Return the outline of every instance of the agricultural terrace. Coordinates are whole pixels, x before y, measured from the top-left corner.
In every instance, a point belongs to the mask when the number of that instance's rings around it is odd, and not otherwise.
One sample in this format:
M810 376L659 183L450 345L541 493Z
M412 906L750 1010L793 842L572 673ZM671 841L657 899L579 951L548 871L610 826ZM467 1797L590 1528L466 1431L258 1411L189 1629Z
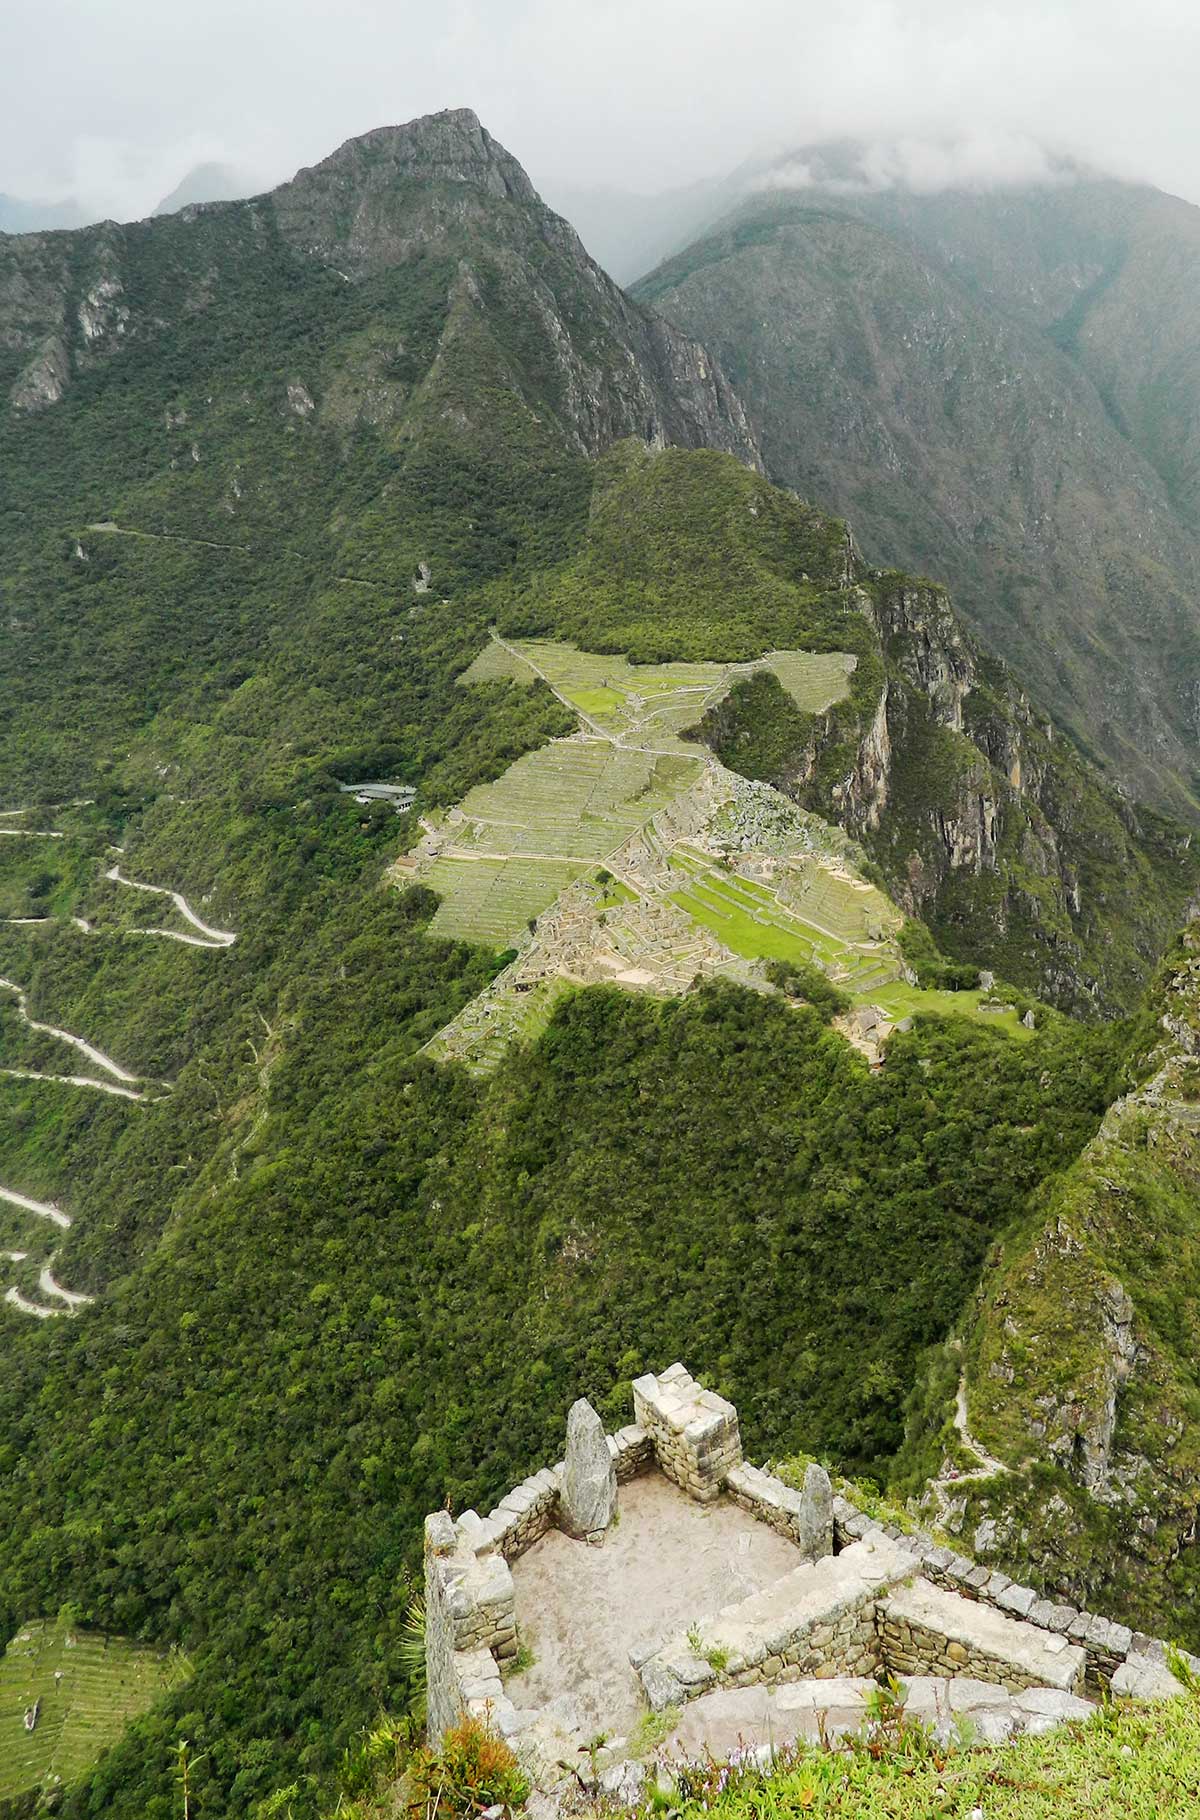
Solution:
M994 1008L990 995L979 991L934 991L911 985L903 978L901 957L891 937L901 920L884 895L865 882L813 859L793 860L782 872L778 893L760 882L729 872L692 847L680 846L671 854L669 863L681 882L670 898L726 947L746 960L773 959L818 965L858 1004L876 1006L891 1023L922 1013L971 1016L1024 1038L1029 1035L1011 1007Z
M625 744L654 744L665 750L687 750L678 738L727 693L733 681L758 669L770 669L802 711L819 713L848 695L856 658L848 652L775 651L752 663L680 662L642 665L630 663L626 656L589 653L559 641L503 641L495 636L459 680L466 684L505 679L520 681L541 677L565 703L577 710L597 731Z
M526 932L555 905L554 914L540 925L529 962L507 973L433 1041L430 1049L486 1068L512 1040L534 1036L553 1011L556 978L615 978L671 993L701 974L772 959L817 965L860 1005L875 1007L890 1024L922 1011L975 1016L1025 1035L1014 1011L976 992L930 992L907 984L894 938L904 920L888 898L828 848L830 832L765 787L734 778L681 736L727 691L735 676L767 666L803 709L814 713L847 695L855 659L847 653L774 652L754 663L680 662L639 665L556 641L508 641L494 634L459 682L542 680L580 716L581 731L520 757L494 782L473 788L457 808L431 820L413 856L418 874L441 898L430 934L501 948L525 945ZM668 810L705 777L724 777L733 795L709 819L717 850L732 846L735 858L726 863L694 843L695 816L685 829ZM606 861L625 878L610 881L611 901L580 906L563 921L563 894ZM650 914L655 904L683 912L690 921L675 928ZM636 898L644 908L605 927L605 914ZM698 950L688 928L720 945Z
M519 759L495 782L475 788L419 851L422 878L442 897L430 934L502 947L512 942L580 873L611 855L635 832L700 778L705 760L679 735L726 693L735 676L767 665L800 705L814 712L846 696L855 660L849 653L773 652L757 664L679 663L634 666L626 658L579 651L573 645L551 641L505 642L495 635L459 680L464 684L541 678L582 717L583 734L554 742Z
M74 1782L94 1764L102 1752L118 1740L128 1725L188 1674L184 1659L145 1649L124 1640L77 1629L62 1616L56 1622L29 1622L14 1637L0 1661L0 1802ZM28 1730L25 1717L36 1709L36 1723Z
M540 914L579 873L613 853L646 821L698 780L703 770L702 758L619 747L607 739L574 737L555 741L515 762L496 782L474 788L440 830L440 850L423 877L443 897L430 934L506 945L522 932L528 920Z

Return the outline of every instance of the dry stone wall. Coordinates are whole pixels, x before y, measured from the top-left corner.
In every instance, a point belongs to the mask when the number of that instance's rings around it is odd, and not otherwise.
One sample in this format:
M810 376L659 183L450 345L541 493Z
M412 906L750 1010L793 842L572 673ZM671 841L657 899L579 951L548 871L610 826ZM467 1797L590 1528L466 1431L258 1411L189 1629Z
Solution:
M806 1471L803 1491L799 1493L768 1472L744 1461L727 1474L726 1489L734 1500L756 1517L795 1543L806 1560L818 1560L833 1553L834 1528L832 1490L828 1474L817 1463L810 1464Z
M718 1686L742 1687L812 1678L873 1675L880 1665L875 1606L883 1591L912 1572L912 1559L902 1549L882 1538L854 1545L817 1563L803 1563L772 1585L710 1616L700 1617L687 1633L671 1639L637 1665L648 1703L654 1711L684 1703Z
M698 1501L711 1502L720 1495L729 1473L743 1462L737 1413L733 1405L715 1393L702 1388L679 1362L660 1374L646 1374L632 1384L635 1424L651 1437L658 1464L665 1476Z
M436 1740L466 1712L488 1717L493 1724L500 1719L501 1665L517 1656L515 1598L511 1573L502 1556L493 1552L477 1555L465 1531L444 1511L426 1518L425 1545L426 1658L429 1732Z
M1011 1691L1047 1686L1069 1695L1083 1693L1087 1662L1084 1650L1058 1633L1045 1631L939 1588L920 1576L898 1587L880 1602L877 1615L881 1658L893 1673L964 1676L1001 1685Z
M1071 1701L1086 1687L1147 1699L1178 1694L1165 1643L1039 1594L938 1544L932 1536L881 1523L833 1494L823 1468L810 1466L801 1492L742 1459L737 1411L677 1364L633 1383L635 1423L604 1439L619 1485L656 1466L687 1495L705 1504L725 1493L797 1545L799 1565L777 1582L630 1657L651 1708L681 1705L719 1686L743 1687L881 1673L957 1678ZM488 1515L435 1513L426 1520L426 1654L430 1737L434 1742L465 1713L477 1717L502 1736L515 1737L530 1720L506 1697L500 1673L518 1654L514 1585L508 1565L561 1521L562 1461L515 1486Z
M1179 1692L1179 1684L1169 1672L1167 1644L1100 1615L1045 1598L1036 1591L943 1546L925 1531L908 1532L870 1517L843 1497L833 1499L835 1546L844 1547L859 1540L885 1536L910 1552L914 1568L930 1582L968 1602L993 1606L998 1611L1080 1646L1086 1658L1086 1685L1092 1692L1138 1693L1138 1697L1150 1697L1145 1690L1155 1687L1160 1695ZM1193 1672L1200 1672L1200 1659L1183 1654Z

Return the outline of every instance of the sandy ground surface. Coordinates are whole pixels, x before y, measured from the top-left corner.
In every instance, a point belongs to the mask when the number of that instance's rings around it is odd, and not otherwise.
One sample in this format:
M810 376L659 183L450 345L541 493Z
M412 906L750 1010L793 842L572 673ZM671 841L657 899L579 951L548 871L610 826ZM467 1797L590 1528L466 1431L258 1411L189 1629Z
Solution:
M726 1499L706 1507L693 1502L658 1473L629 1481L620 1491L620 1519L600 1548L572 1540L553 1529L513 1565L519 1638L534 1653L534 1665L508 1681L506 1690L517 1708L541 1707L565 1690L573 1695L586 1725L612 1736L632 1731L644 1709L638 1680L629 1662L629 1650L685 1629L696 1620L769 1585L800 1563L795 1546Z

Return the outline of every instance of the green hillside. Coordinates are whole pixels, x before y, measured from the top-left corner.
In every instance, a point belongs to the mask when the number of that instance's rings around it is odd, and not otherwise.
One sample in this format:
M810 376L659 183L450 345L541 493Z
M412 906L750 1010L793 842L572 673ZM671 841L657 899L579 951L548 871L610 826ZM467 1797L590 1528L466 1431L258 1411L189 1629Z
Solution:
M714 189L709 225L634 286L634 294L714 349L747 405L770 477L846 516L870 561L936 576L951 587L969 625L1096 761L1140 797L1194 821L1200 801L1190 683L1200 655L1200 518L1197 507L1196 267L1200 256L1200 212L1150 189L1067 172L1043 186L915 192L864 176L865 148L838 146L795 154L812 174L805 188L775 187L768 169L750 190Z
M82 1629L186 1651L193 1677L166 1690L61 1796L62 1816L175 1817L177 1745L189 1740L195 1814L265 1820L273 1793L293 1785L296 1820L319 1813L344 1747L377 1712L408 1700L405 1618L426 1510L486 1502L557 1444L563 1404L582 1392L624 1403L630 1377L680 1352L741 1403L750 1450L811 1448L883 1478L904 1442L905 1403L923 1360L962 1319L994 1244L1086 1149L1127 1076L1132 1010L1194 887L1194 861L1180 832L1117 797L963 633L941 591L863 567L841 524L763 480L741 409L712 360L612 288L471 115L449 115L358 140L271 197L119 229L0 243L4 396L0 417L0 870L0 1236L18 1293L34 1301L45 1272L89 1306L0 1304L0 1635L74 1608ZM599 862L718 775L755 803L755 839L799 828L800 863L769 899L737 882L744 798L719 808L732 867L679 872L676 915L703 947L701 910L736 921L742 947L811 928L804 966L855 950L853 991L918 1014L875 1069L826 1020L839 1001L823 972L685 977L664 993L553 981L478 1072L433 1059L444 1032L487 997L511 962L510 937L579 871L596 917L631 918L640 896ZM423 883L402 864L420 844L466 824L495 831ZM530 680L495 655L498 642L550 658ZM1012 1012L980 1015L982 965ZM374 782L413 793L364 803L343 786ZM471 864L477 902L446 871Z

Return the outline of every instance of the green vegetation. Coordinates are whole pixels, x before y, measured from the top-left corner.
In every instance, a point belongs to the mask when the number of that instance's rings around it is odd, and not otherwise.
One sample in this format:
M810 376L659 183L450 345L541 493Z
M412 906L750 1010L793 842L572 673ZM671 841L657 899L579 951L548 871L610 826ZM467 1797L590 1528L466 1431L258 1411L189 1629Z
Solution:
M1200 628L1195 609L1200 490L1196 429L1200 368L1194 358L1179 248L1199 242L1197 212L1146 189L1101 181L969 197L952 191L926 195L837 181L799 195L766 187L742 199L736 212L641 281L634 293L713 350L748 407L774 478L845 513L868 560L946 581L975 632L1011 660L1031 698L1136 796L1194 821L1200 794L1185 677L1196 673ZM1038 460L1028 462L1031 425L1037 425ZM1035 553L1027 531L1042 526ZM1094 282L1070 282L1085 267Z
M774 960L768 965L767 974L769 981L788 996L804 1000L828 1020L849 1010L853 1002L848 995L835 986L819 968L803 961Z
M561 696L604 732L631 742L673 749L677 738L690 732L705 711L725 695L735 679L760 668L773 674L792 699L809 713L823 711L848 695L856 658L841 651L771 651L753 666L718 663L631 663L626 657L582 650L560 641L522 640L508 645L496 638L459 679L468 684L523 672L526 682L539 674Z
M1003 1750L937 1745L915 1722L896 1717L888 1708L852 1751L798 1747L768 1772L748 1763L729 1769L715 1763L691 1765L682 1773L671 1809L687 1820L715 1814L719 1820L779 1820L799 1814L842 1820L942 1820L942 1816L981 1812L990 1820L1061 1820L1065 1814L1096 1820L1183 1820L1194 1811L1200 1770L1200 1703L1194 1694L1157 1705L1103 1711L1085 1726L1067 1725L1048 1737L1023 1739Z
M568 638L585 651L624 654L636 664L748 661L769 652L816 651L862 653L870 649L867 628L845 599L846 541L844 527L770 486L762 477L713 451L651 450L632 442L620 445L597 463L590 515L580 550L567 562L498 595L497 616L503 632L520 637Z
M431 934L480 943L496 947L521 933L530 919L537 918L586 867L586 861L481 859L460 855L438 857L426 873L426 881L442 900L431 927Z
M962 1317L992 1243L1093 1136L1120 1077L1128 1033L1049 1018L1023 1041L959 1016L917 1019L875 1075L811 1006L721 985L664 1004L611 989L531 992L511 1049L484 1081L428 1052L492 983L537 903L604 857L699 771L694 747L676 751L672 677L645 699L669 712L666 754L573 737L575 711L495 658L489 631L608 656L572 685L606 714L617 664L759 664L717 707L737 765L816 739L811 795L828 811L876 711L886 662L841 527L718 455L620 445L593 466L574 406L576 360L598 377L597 420L621 425L631 363L675 424L632 317L530 205L406 176L377 195L405 262L339 273L345 230L317 185L301 225L265 203L79 237L65 279L33 272L30 307L75 324L63 301L117 263L137 331L74 362L67 398L41 415L0 415L0 802L70 836L59 842L0 836L0 904L51 920L0 928L0 973L28 986L31 1011L174 1086L153 1103L0 1077L0 1183L67 1208L61 1279L97 1297L78 1320L37 1323L0 1304L0 1631L75 1605L87 1628L187 1651L194 1675L134 1721L61 1801L62 1820L176 1820L184 1739L193 1809L206 1820L312 1819L379 1712L419 1699L407 1612L425 1511L488 1502L559 1445L564 1408L582 1391L624 1415L629 1377L680 1354L740 1403L750 1452L813 1446L850 1469L887 1474L916 1363ZM1059 929L1021 977L1075 977L1104 935L1123 951L1119 1004L1173 907L1164 853L1107 807L1108 866L1154 906L1082 887L1095 938L1081 960ZM870 946L865 893L819 879L780 909L689 872L685 892L752 938ZM166 907L103 880L116 846L128 876L175 890L238 940L219 952L134 933ZM444 895L399 886L423 816L439 831ZM357 805L339 786L376 777L416 787L413 813ZM61 1234L5 1205L15 1249ZM908 779L903 826L935 853ZM1049 822L1069 857L1077 845L1069 812ZM328 265L295 250L314 234L334 253ZM21 357L2 344L0 397ZM747 702L787 725L748 726Z
M1200 1258L1195 1158L1198 1069L1192 1049L1197 1024L1196 935L1191 930L1168 955L1132 1049L1127 1093L1080 1156L1024 1209L996 1247L961 1337L973 1432L1012 1469L972 1500L976 1521L986 1515L1015 1532L1009 1555L1037 1581L1069 1589L1156 1632L1200 1643L1194 1595L1200 1579L1200 1553L1196 1546L1200 1331L1194 1289ZM909 1409L905 1448L894 1469L901 1483L912 1490L946 1417L953 1390L950 1373L936 1351L920 1372ZM1103 1494L1115 1483L1128 1487L1120 1501Z
M140 1647L126 1640L80 1629L72 1615L66 1611L54 1622L36 1621L22 1625L0 1659L0 1805L32 1790L46 1795L59 1786L75 1784L138 1716L147 1711L169 1689L184 1685L188 1671L183 1658ZM37 1708L36 1725L27 1730L24 1715Z

